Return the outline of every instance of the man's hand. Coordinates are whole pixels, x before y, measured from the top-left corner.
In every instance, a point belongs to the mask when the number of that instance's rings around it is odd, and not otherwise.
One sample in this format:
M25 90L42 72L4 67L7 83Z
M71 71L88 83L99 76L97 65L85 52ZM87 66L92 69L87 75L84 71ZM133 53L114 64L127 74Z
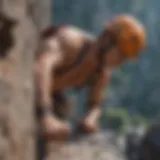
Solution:
M63 140L67 139L70 132L70 128L69 124L60 120L49 114L46 114L48 115L44 115L41 119L42 127L42 133L44 134L45 138L55 140Z
M84 117L82 121L81 120L78 126L78 127L80 130L81 131L87 133L92 133L97 131L98 129L98 121L101 113L99 108L94 108L96 109L93 109Z

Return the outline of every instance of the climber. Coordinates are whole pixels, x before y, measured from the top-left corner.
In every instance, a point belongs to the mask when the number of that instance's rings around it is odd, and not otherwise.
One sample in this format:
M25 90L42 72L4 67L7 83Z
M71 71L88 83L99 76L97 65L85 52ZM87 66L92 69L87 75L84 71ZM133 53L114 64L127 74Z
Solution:
M113 68L118 66L127 60L134 59L138 56L140 51L145 47L145 33L144 28L140 22L134 17L130 15L119 15L110 20L102 32L97 38L73 26L68 25L56 26L52 26L41 33L40 38L39 46L36 54L34 71L35 75L35 83L36 93L35 97L36 105L36 111L43 135L48 138L59 139L66 138L69 134L71 129L67 121L66 121L69 115L70 110L71 110L63 93L64 90L68 88L81 87L87 86L88 90L88 96L85 114L77 124L77 128L86 133L91 133L97 131L98 125L98 120L101 114L100 103L103 97L103 90L109 81L110 75Z

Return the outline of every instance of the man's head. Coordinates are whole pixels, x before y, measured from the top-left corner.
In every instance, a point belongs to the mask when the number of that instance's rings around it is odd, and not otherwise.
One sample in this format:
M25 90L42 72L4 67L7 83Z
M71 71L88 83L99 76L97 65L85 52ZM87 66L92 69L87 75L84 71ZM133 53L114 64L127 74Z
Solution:
M138 56L140 51L145 47L145 30L143 26L137 19L132 16L128 15L120 15L115 17L106 25L104 30L102 34L100 35L99 40L99 50L101 50L102 51L98 54L104 54L104 59L106 59L107 63L112 66L116 66L129 59L134 59Z

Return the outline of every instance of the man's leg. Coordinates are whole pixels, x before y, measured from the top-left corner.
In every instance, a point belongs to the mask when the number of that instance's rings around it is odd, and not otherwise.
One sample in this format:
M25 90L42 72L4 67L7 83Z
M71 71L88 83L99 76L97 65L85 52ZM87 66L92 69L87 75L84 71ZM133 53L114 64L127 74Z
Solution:
M41 126L40 119L40 115L41 117L40 113L39 108L37 105L35 108L35 113L37 125L36 142L35 146L36 148L36 160L45 160L46 152L46 141L44 137L45 136L42 136Z
M36 142L36 160L44 160L46 156L46 140L45 139L41 134L37 133Z

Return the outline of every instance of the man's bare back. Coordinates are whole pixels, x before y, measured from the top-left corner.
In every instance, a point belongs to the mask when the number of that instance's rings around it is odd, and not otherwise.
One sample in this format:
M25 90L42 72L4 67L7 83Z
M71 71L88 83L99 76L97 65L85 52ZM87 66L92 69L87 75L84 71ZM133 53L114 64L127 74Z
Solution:
M94 72L96 68L96 64L92 63L93 55L93 47L92 47L95 43L95 37L88 35L84 32L77 28L72 26L60 26L55 34L51 35L51 37L43 42L42 43L42 47L45 43L47 45L50 43L51 54L56 54L57 51L58 55L54 55L57 57L57 61L58 65L55 68L53 78L54 78L54 82L56 85L53 84L53 88L52 89L57 92L57 91L61 91L69 87L71 87L84 86L88 79L89 79L90 73Z
M39 47L36 58L35 69L36 100L36 105L39 110L41 125L45 134L57 139L65 136L63 135L68 135L70 129L67 123L59 120L56 111L63 112L65 104L63 94L64 90L71 87L84 86L88 85L88 102L86 108L86 113L79 124L80 128L86 132L94 132L97 128L97 124L100 114L100 107L99 105L103 97L103 89L109 81L109 78L113 67L118 66L126 60L136 57L137 53L144 45L144 32L143 27L132 17L124 15L117 17L109 24L98 38L96 38L72 26L52 27L43 32L42 33ZM56 104L63 106L61 110L60 107L56 107ZM54 95L52 100L51 95ZM61 113L58 113L59 116Z

